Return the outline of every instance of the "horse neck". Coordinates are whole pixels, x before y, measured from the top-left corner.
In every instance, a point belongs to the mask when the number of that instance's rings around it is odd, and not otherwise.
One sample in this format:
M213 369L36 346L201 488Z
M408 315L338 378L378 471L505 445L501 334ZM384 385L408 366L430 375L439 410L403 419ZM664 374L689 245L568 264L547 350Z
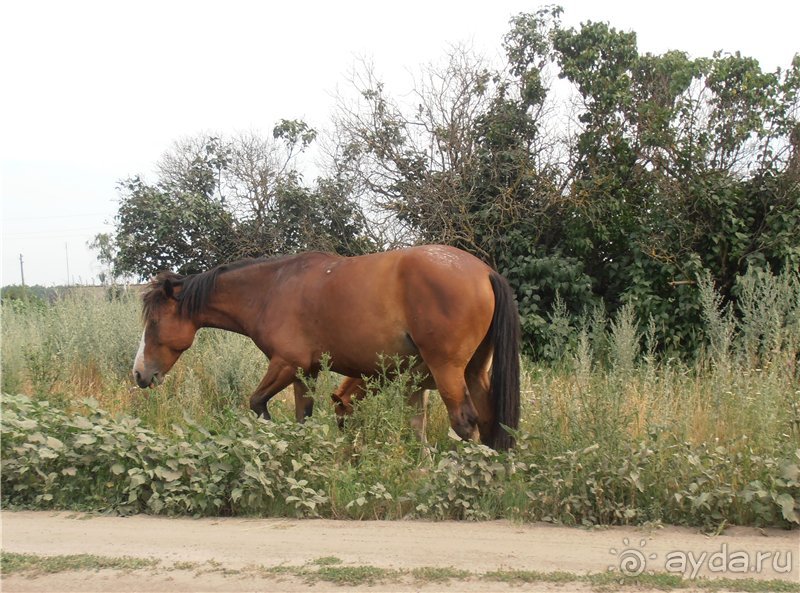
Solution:
M263 304L252 298L252 294L261 294L264 299L269 291L262 290L266 279L262 273L259 280L262 289L256 292L248 288L249 281L254 276L240 273L245 270L233 270L221 275L217 278L215 288L210 296L209 303L202 312L198 313L196 319L199 327L208 327L226 330L246 335L252 335L250 326L258 317L258 313L263 310ZM267 287L269 282L267 278Z

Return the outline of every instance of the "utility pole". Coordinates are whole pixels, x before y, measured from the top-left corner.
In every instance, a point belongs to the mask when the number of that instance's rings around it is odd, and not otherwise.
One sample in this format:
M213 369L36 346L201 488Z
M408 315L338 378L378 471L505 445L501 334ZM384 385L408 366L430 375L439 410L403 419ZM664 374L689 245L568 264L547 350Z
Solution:
M23 302L28 303L28 292L25 284L24 273L23 260L23 256L20 252L19 256L20 264L21 283L22 287L22 298Z

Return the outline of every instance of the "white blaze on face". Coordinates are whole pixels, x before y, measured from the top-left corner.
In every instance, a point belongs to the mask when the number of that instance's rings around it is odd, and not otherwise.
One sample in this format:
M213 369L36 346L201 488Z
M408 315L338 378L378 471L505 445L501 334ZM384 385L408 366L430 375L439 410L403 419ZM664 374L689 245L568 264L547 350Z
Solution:
M139 370L140 372L144 370L144 361L145 339L145 331L143 331L139 346L134 363L134 372Z

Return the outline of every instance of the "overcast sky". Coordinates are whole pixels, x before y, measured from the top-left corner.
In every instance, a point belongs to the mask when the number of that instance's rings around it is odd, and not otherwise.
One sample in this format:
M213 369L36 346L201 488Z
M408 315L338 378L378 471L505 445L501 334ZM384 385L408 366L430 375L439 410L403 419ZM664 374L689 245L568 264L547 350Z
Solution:
M26 284L52 285L73 282L95 281L99 269L86 244L97 232L109 231L116 209L116 181L140 173L152 179L151 166L176 138L208 131L233 132L254 129L270 132L277 120L300 118L319 130L327 127L335 102L335 93L348 87L347 76L360 58L370 59L394 93L409 91L409 72L441 58L449 46L464 42L493 58L501 54L501 39L513 14L535 11L541 3L510 0L297 1L134 1L5 1L0 9L0 49L2 92L0 96L0 190L2 194L2 284L20 284L19 254L23 255ZM619 29L636 31L640 52L687 51L694 57L709 55L715 50L738 51L757 58L765 69L787 66L800 47L800 2L764 0L757 2L674 0L670 2L563 0L565 24L576 26L585 20L604 21Z

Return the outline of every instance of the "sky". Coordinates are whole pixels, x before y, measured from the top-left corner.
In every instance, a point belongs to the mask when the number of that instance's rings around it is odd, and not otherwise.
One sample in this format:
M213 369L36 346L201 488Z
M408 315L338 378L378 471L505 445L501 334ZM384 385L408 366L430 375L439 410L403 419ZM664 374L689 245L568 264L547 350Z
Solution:
M320 131L329 126L338 94L349 87L348 77L360 61L369 60L392 93L409 93L413 74L421 65L438 62L452 45L466 44L492 59L501 59L501 41L512 15L534 11L544 3L517 0L289 1L78 0L62 1L19 0L3 2L0 12L0 211L2 242L1 285L19 284L21 254L26 284L94 283L101 269L87 243L98 233L111 231L118 203L117 181L138 174L154 181L153 165L176 139L206 132L229 134L253 129L268 134L279 119L301 119ZM564 24L576 27L587 20L609 22L614 28L636 31L640 52L658 53L677 48L697 58L719 50L754 56L767 71L786 66L800 49L800 2L767 0L758 2L675 0L670 2L562 0Z

